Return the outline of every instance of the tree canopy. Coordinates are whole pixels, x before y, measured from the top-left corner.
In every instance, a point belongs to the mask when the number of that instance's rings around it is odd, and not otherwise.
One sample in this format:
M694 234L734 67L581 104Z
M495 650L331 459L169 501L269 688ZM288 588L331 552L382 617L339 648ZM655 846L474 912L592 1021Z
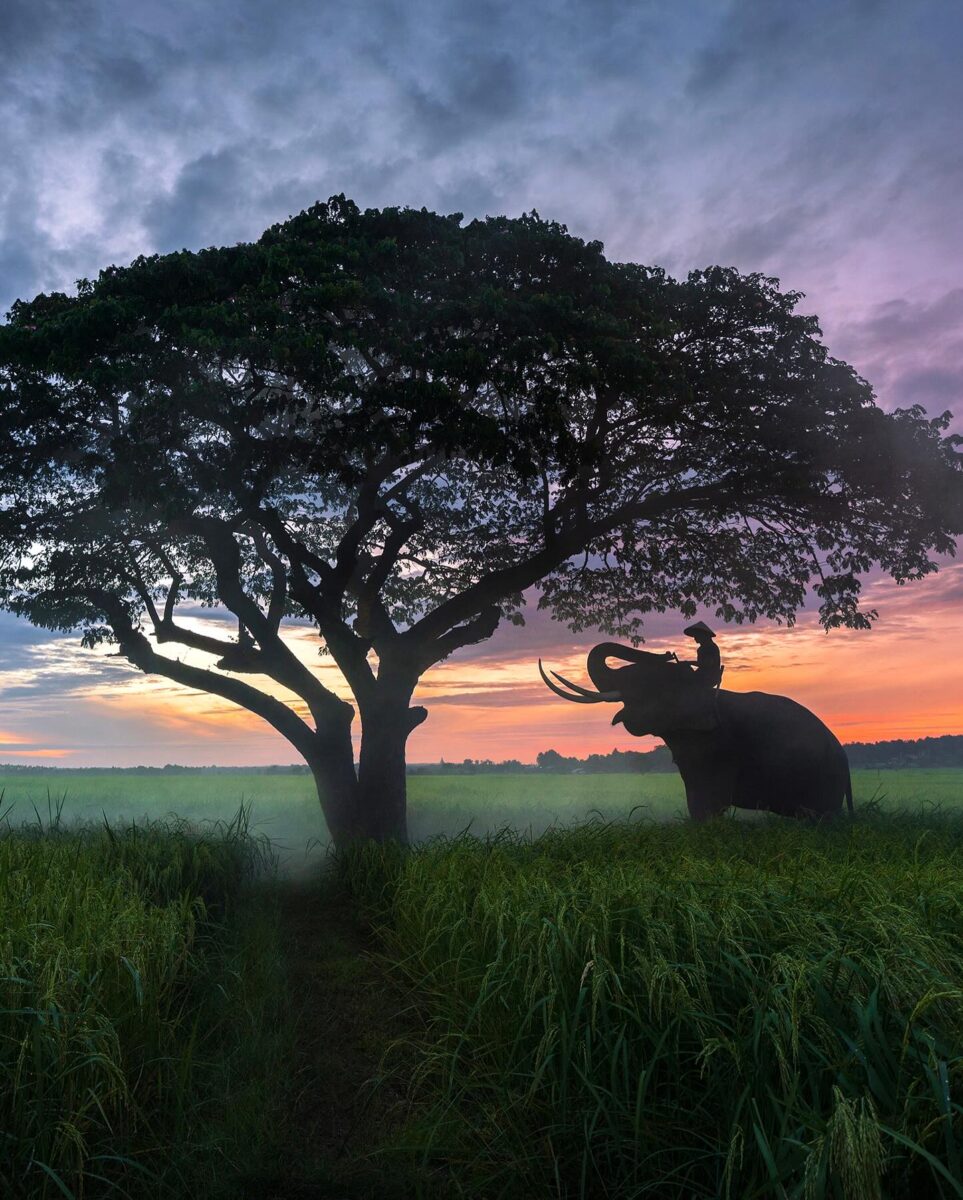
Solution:
M793 618L813 585L824 625L865 626L874 615L859 609L860 578L875 562L901 582L929 573L963 528L961 442L919 408L883 413L868 383L826 350L815 318L797 312L800 296L762 275L713 266L676 281L657 268L607 262L600 243L583 241L536 215L475 221L405 209L366 210L338 196L270 229L255 243L141 258L61 293L16 303L0 331L0 604L49 629L80 630L87 645L110 640L137 667L225 697L264 717L299 749L315 772L334 836L404 834L404 741L426 712L408 704L420 674L459 648L489 637L502 619L522 621L523 593L537 583L542 605L571 627L637 639L646 611L710 606L726 622ZM310 621L351 687L362 722L361 765L356 774L349 741L352 712L293 653L281 632L290 617ZM178 618L188 602L229 610L238 621L235 638L213 637ZM164 653L168 643L211 656L206 669ZM243 675L268 678L295 698L290 702Z

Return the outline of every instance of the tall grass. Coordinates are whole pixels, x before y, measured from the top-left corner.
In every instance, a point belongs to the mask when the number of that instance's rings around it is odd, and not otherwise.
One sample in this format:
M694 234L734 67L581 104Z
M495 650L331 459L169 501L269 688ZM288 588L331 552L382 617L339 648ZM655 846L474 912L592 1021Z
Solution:
M251 1070L263 1070L271 1052L259 1030L276 998L265 920L244 905L245 886L265 865L265 845L247 836L243 817L202 834L179 822L114 829L106 825L65 829L54 812L50 821L0 829L0 1194L14 1197L187 1196L200 1186L213 1188L238 1146L257 1138L256 1100L266 1086Z
M483 1196L793 1198L963 1197L963 817L867 813L853 821L815 828L783 821L721 822L702 828L679 824L601 824L526 841L517 837L440 840L414 853L366 847L341 856L340 870L378 928L392 962L424 995L429 1029L416 1088L428 1113L409 1143L457 1192Z

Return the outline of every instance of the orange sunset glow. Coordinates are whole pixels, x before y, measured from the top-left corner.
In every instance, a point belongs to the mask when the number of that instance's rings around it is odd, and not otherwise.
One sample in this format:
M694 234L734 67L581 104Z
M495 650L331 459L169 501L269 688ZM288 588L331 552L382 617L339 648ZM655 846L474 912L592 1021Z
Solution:
M821 630L812 614L803 614L796 627L716 627L726 672L724 686L735 691L759 690L790 695L819 714L845 743L954 734L963 731L963 564L950 562L935 576L899 587L887 579L869 584L865 607L878 609L879 619L871 631ZM24 698L18 708L7 704L0 736L0 755L5 762L49 762L61 765L266 764L292 762L297 757L285 741L257 717L217 697L193 693L164 680L143 675L113 657L80 649L75 639L60 637L34 645L17 672L5 672L7 689L18 684ZM527 627L502 629L488 643L457 655L425 675L414 699L429 709L429 719L413 733L409 743L409 761L480 759L533 761L538 752L552 747L567 756L651 747L659 743L653 738L636 739L609 723L616 706L585 707L566 704L547 692L537 675L537 658L574 680L584 680L585 652L600 636L574 636L530 608ZM348 689L330 660L318 656L318 640L310 628L292 628L287 641L328 686L347 699ZM652 618L647 648L692 657L692 643L682 636L683 618L666 613ZM54 671L78 681L59 690L49 686Z

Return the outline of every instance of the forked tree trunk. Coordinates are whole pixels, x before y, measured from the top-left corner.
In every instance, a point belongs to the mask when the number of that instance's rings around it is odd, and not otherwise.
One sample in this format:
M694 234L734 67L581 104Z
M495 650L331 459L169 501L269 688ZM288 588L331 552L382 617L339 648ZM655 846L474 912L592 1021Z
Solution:
M405 662L391 662L382 658L375 695L361 709L362 730L358 775L359 836L379 841L394 840L407 845L406 744L410 733L427 718L427 710L420 706L408 707L418 674Z
M408 840L406 810L406 744L409 733L428 715L424 709L408 707L411 688L383 687L375 702L368 705L363 714L359 767L355 773L349 728L342 731L336 737L318 738L317 754L308 760L314 776L323 814L335 847L341 847L355 840L397 841L405 845Z
M366 722L363 727L358 772L358 836L382 842L392 839L406 845L408 839L406 802L406 741L411 728L406 704L400 711L384 714L380 720Z

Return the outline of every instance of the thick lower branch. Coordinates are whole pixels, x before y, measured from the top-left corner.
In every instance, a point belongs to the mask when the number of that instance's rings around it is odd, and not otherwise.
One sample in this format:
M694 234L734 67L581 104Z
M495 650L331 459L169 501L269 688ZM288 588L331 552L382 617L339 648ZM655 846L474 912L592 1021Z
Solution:
M488 639L495 633L501 618L501 609L497 606L491 606L480 613L473 619L455 627L428 645L423 656L419 661L419 669L424 670L447 657L456 650Z
M158 674L191 688L227 699L262 718L286 738L307 759L316 751L317 733L284 703L244 682L165 657L154 650L146 636L134 627L122 603L115 597L99 592L91 597L105 612L117 637L121 654L146 673ZM327 725L349 727L353 716L353 707L333 696L323 716L322 730Z

